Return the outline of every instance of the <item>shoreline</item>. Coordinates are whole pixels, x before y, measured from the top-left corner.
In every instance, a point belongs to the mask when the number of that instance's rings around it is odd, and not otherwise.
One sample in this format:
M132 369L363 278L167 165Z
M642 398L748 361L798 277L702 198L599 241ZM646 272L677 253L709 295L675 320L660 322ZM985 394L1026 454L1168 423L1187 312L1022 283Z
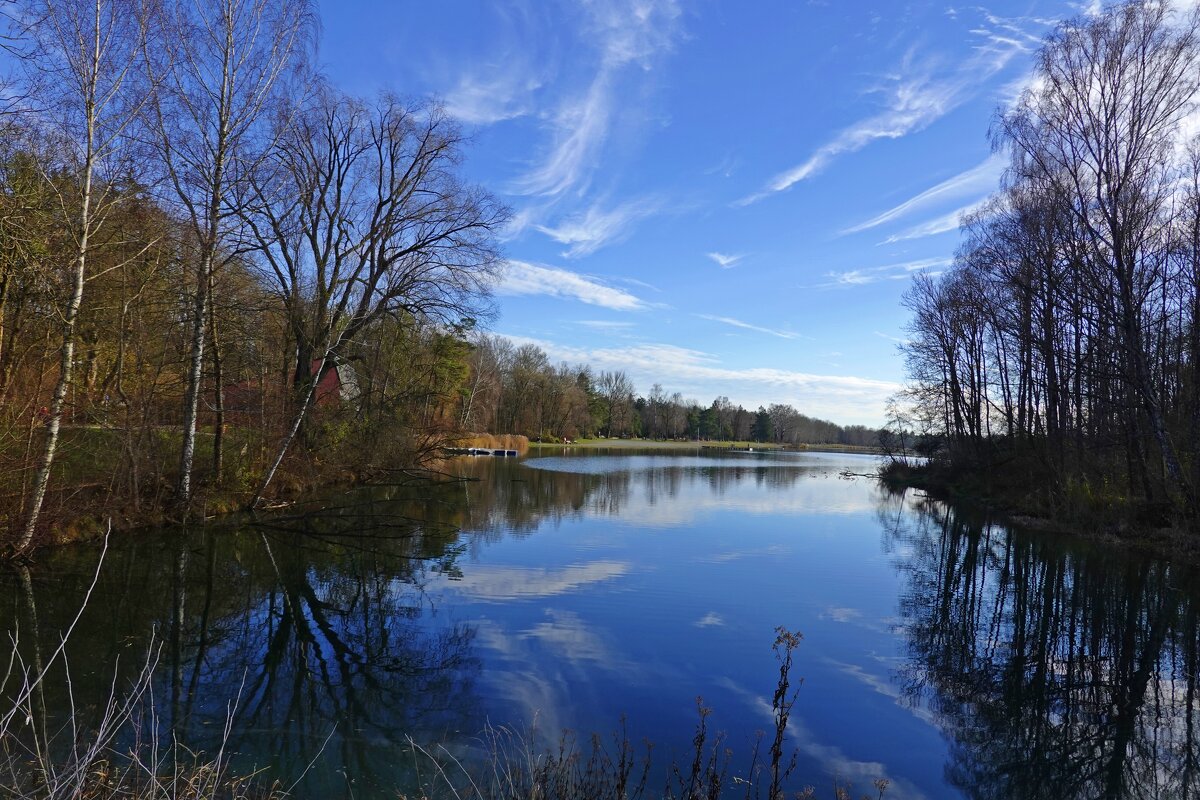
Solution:
M834 444L815 444L788 446L772 443L764 443L741 440L737 441L725 440L716 441L633 439L612 438L608 439L584 439L567 443L529 442L529 451L552 449L589 449L606 450L643 449L693 451L705 449L734 450L751 449L755 452L822 452L873 455L885 455L879 448Z
M185 524L222 525L234 524L236 520L293 508L306 500L371 484L378 476L364 476L343 473L326 476L329 480L280 481L267 503L254 511L247 510L244 505L251 495L242 487L208 487L213 491L197 493L188 523L160 507L136 510L124 509L102 514L85 510L56 522L37 546L35 550L52 549L100 540L105 534L128 534ZM694 453L709 449L727 451L751 448L753 452L820 452L868 455L882 455L877 449L842 445L809 445L797 447L741 441L650 440L649 439L590 439L567 443L529 442L527 453L561 450L653 450ZM412 466L402 470L437 475L437 461L423 466Z
M1034 503L1020 501L1029 499L1029 492L979 491L979 475L959 471L960 480L955 480L923 466L898 464L889 472L887 464L879 471L879 479L885 486L922 491L935 500L979 509L1003 525L1038 534L1066 536L1105 546L1140 550L1161 558L1200 564L1200 544L1195 535L1179 525L1155 526L1130 518L1131 510L1107 520L1069 519L1059 515L1048 514Z

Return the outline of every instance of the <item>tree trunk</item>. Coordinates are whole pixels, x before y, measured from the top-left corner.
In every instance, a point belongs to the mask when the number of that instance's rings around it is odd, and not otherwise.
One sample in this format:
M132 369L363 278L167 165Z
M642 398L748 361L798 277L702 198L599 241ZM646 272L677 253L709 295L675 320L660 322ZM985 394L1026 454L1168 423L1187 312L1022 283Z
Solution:
M212 348L215 413L213 437L212 469L214 483L218 484L222 481L224 454L224 432L225 422L223 365L215 306L214 291L214 275L210 272L208 293L209 325Z
M191 476L194 459L196 435L204 360L207 299L213 253L211 243L206 243L198 268L196 278L196 295L193 301L191 334L192 344L189 362L187 390L185 395L181 453L175 503L186 519L192 498L192 487Z
M93 157L90 151L85 162L80 214L80 237L73 278L72 292L63 316L61 353L59 373L48 412L45 440L29 503L24 527L16 545L17 552L22 552L29 548L33 540L44 501L58 444L62 417L69 388L71 384L77 320L85 285L86 261L91 223L91 192L94 166ZM88 140L90 145L92 132L89 124Z
M316 378L310 381L306 392L289 429L282 440L276 455L262 482L247 506L248 510L252 510L258 505L270 484L288 450L299 432L309 409L313 403L320 377L324 372L332 351L327 351L323 357L317 371Z

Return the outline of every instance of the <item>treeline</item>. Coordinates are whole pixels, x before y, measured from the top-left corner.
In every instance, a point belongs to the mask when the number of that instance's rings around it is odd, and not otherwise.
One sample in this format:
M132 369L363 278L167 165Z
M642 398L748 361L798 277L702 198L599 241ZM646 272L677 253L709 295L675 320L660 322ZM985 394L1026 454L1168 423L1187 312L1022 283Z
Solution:
M503 337L479 335L472 338L472 350L468 357L469 372L462 393L458 423L462 429L523 434L536 441L557 441L596 436L750 441L781 444L831 444L874 446L878 443L878 431L864 426L843 426L803 415L790 405L776 404L750 411L722 396L705 405L655 384L641 397L630 379L622 370L594 372L588 365L553 364L543 350L532 343L518 346Z
M488 312L488 291L498 259L494 236L508 214L489 194L459 178L464 136L437 106L384 95L366 100L343 93L311 70L318 21L308 0L189 2L185 0L28 0L12 4L0 42L15 69L5 82L0 113L0 529L18 552L65 518L186 513L200 499L255 504L282 474L294 486L312 485L315 473L351 474L417 458L455 426L460 386L467 373L464 333Z
M993 131L997 145L1012 157L1002 189L964 223L965 240L950 271L938 277L917 277L904 302L913 313L906 353L911 385L898 408L894 427L938 435L946 445L938 454L956 467L1019 475L1059 504L1081 498L1093 504L1137 506L1160 522L1173 515L1196 519L1195 491L1200 475L1200 143L1193 135L1200 96L1200 10L1138 0L1060 24L1038 54L1033 81L1017 103L999 117Z

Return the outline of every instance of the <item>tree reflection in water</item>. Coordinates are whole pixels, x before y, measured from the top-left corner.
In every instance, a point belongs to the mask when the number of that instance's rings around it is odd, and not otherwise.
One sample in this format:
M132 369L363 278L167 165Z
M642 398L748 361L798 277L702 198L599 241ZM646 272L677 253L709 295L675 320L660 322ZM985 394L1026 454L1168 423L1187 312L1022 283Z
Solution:
M189 748L212 752L219 745L231 706L234 767L243 771L262 766L286 782L307 771L304 796L332 796L350 792L392 791L404 784L413 759L403 757L409 735L429 742L463 729L470 718L478 663L472 652L473 627L441 618L421 589L433 570L452 569L455 536L440 525L405 526L403 515L393 515L388 536L358 536L364 515L387 516L386 502L360 500L350 509L307 516L290 530L252 530L234 534L205 531L124 543L110 550L99 583L67 650L79 714L85 718L113 687L128 686L153 640L161 647L153 710L163 742L173 735ZM31 579L6 575L0 613L23 633L19 644L30 656L47 647L82 602L97 553L83 548L51 555ZM45 706L50 717L64 720L70 706L61 675L47 683Z
M1155 559L1124 549L1083 543L1050 534L1013 531L929 500L918 501L919 514L899 513L904 501L895 497L879 513L906 579L900 606L911 657L899 675L911 702L928 704L952 742L946 778L972 798L1184 798L1198 795L1197 688L1198 645L1196 569Z
M129 686L150 647L160 648L153 706L160 739L211 752L219 743L232 706L231 746L239 769L266 767L286 783L312 765L303 788L305 796L333 796L355 791L380 793L404 786L413 762L402 755L410 735L419 742L460 741L478 734L486 720L477 717L475 626L453 620L453 609L439 609L424 587L439 575L460 576L457 558L470 545L526 535L570 517L628 513L631 504L673 503L687 486L703 482L718 497L746 482L785 490L805 478L806 468L744 460L717 468L653 461L633 471L568 472L531 469L490 458L458 463L468 481L448 481L436 490L399 481L396 486L374 486L236 531L205 529L120 538L111 548L94 593L68 648L75 697L84 718L108 696L112 687ZM3 575L0 611L33 664L42 650L52 650L86 594L99 557L96 548L78 547L47 554L34 570ZM62 721L71 713L63 675L46 683L47 716Z

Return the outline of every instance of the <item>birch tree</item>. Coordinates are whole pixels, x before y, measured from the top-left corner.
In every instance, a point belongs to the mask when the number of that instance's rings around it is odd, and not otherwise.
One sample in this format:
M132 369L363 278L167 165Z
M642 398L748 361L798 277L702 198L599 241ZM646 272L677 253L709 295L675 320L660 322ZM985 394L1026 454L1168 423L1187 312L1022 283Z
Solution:
M230 252L229 225L235 217L229 200L272 148L267 121L274 112L285 84L301 82L315 27L308 0L214 0L210 2L167 0L156 19L154 46L146 49L148 69L164 73L163 87L153 108L154 134L168 183L196 242L195 264L190 277L190 335L176 504L185 514L193 494L192 475L205 355L207 320L212 318L209 300L221 256Z
M26 550L32 542L44 502L59 441L63 414L72 381L78 319L88 275L88 257L92 241L120 196L113 183L129 175L127 132L151 90L137 66L147 29L147 5L141 0L59 0L31 3L23 8L23 18L30 20L28 37L34 49L25 63L31 86L37 87L35 114L53 132L63 155L65 168L74 180L69 183L49 181L58 188L58 198L70 243L71 264L63 270L62 292L58 309L61 333L58 374L45 421L45 434L22 530L15 545L18 551Z

